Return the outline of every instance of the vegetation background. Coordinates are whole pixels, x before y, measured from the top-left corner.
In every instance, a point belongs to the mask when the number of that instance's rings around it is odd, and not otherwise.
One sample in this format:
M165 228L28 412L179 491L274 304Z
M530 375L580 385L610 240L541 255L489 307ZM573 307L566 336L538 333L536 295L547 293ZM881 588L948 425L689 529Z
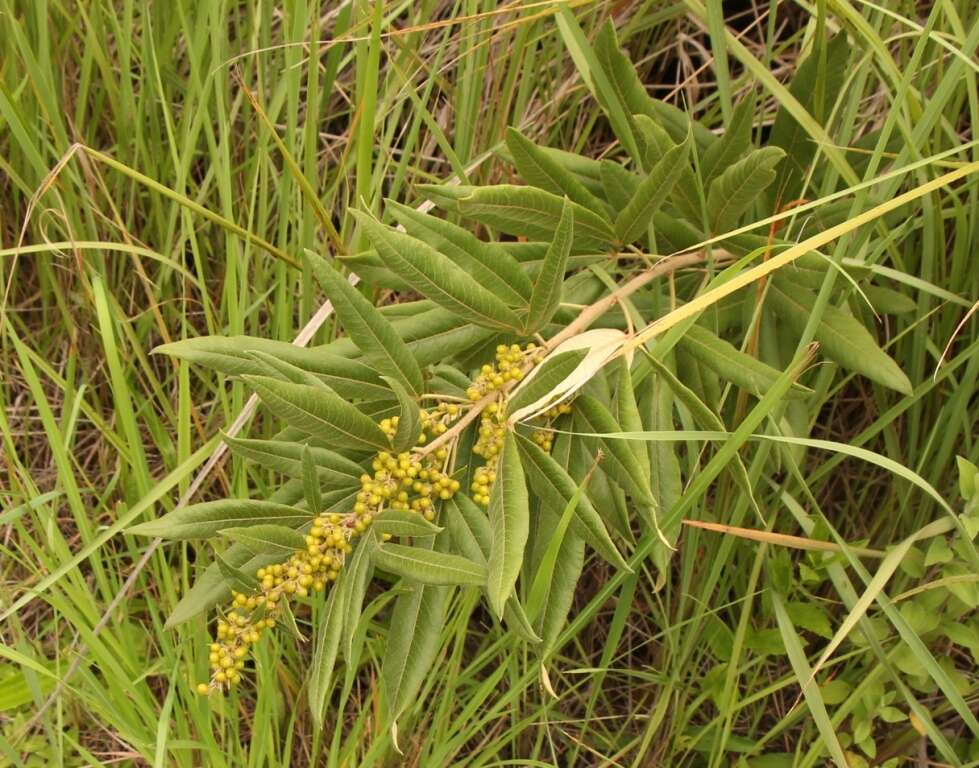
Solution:
M541 688L538 662L524 644L487 622L467 622L472 595L456 593L435 667L400 736L401 757L376 721L372 682L387 632L384 596L374 602L364 665L322 729L315 729L299 691L309 650L285 636L262 644L254 687L226 699L198 697L193 689L207 632L203 618L164 632L163 622L196 573L193 545L152 548L121 529L172 508L246 404L242 385L148 353L159 343L205 334L247 334L291 341L324 301L312 279L289 263L306 249L322 252L331 242L247 94L253 91L346 245L356 248L348 207L378 208L382 196L414 202L414 185L457 177L479 184L508 181L510 172L496 155L509 124L546 145L600 157L616 151L613 135L578 69L584 55L553 2L232 0L0 0L0 697L0 765L405 765L814 766L827 760L827 729L837 735L851 765L978 765L976 574L950 571L959 550L923 548L885 586L855 563L713 532L685 531L669 588L657 592L650 570L614 580L599 560L588 568L561 654L548 669L557 700ZM650 93L688 110L711 129L722 130L739 95L755 91L763 108L753 134L762 146L803 55L821 56L832 33L849 36L841 86L819 65L813 89L828 100L819 123L861 172L884 174L896 156L915 170L868 187L877 202L977 158L979 9L974 0L642 1L570 3L586 40L610 17ZM879 337L915 385L905 396L850 375L807 402L810 434L877 451L927 480L960 512L956 455L979 462L979 323L967 316L979 294L976 176L917 201L898 224L843 238L848 256L876 255L877 275L908 298L909 310L878 322ZM782 489L782 474L762 469L756 485L763 506L807 509L849 544L888 549L941 515L940 506L889 471L848 454L806 453L807 497ZM853 631L804 701L799 683L851 606L836 579L845 565L854 590L882 598L870 613L875 639ZM269 476L230 461L209 474L198 499L265 489ZM956 578L955 609L914 600L907 590ZM725 522L722 498L707 496L687 517ZM789 598L792 634L765 593L774 579ZM888 153L860 140L887 123L895 132ZM812 200L842 187L832 172L808 195ZM818 165L828 146L810 133Z

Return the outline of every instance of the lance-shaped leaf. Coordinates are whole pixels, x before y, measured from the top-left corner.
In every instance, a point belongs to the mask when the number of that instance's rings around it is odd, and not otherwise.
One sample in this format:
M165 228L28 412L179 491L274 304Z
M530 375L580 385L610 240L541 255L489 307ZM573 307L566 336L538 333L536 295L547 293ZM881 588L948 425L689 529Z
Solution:
M711 182L707 198L707 203L710 227L713 234L725 233L736 228L739 218L771 183L775 178L775 167L785 155L784 151L777 147L767 147L755 150L726 169Z
M323 504L320 487L315 465L312 458L309 446L304 444L302 456L302 479L304 492L304 496L308 510L314 514L319 514L323 508Z
M912 393L911 382L895 361L884 352L864 326L856 319L831 305L827 305L815 333L815 337L827 357L843 366L885 386L907 395ZM779 318L797 333L802 333L816 302L816 295L801 286L793 286L791 293L785 291L778 281L773 281L769 288L767 296Z
M574 234L573 214L570 203L566 200L562 213L560 222L545 256L543 265L534 285L527 318L525 334L530 335L536 332L551 320L560 303L562 288Z
M620 240L627 243L637 240L646 232L653 221L653 216L667 198L686 167L690 144L689 139L667 151L665 155L654 165L647 176L640 184L632 198L615 220L615 231Z
M502 617L505 604L512 592L523 563L523 555L529 533L529 500L523 471L514 434L507 430L496 473L496 480L490 493L488 515L493 536L487 564L487 597L491 607L498 617Z
M262 524L249 526L223 529L219 531L221 535L248 548L252 552L256 554L275 554L284 558L306 548L305 536L294 528L273 524Z
M643 426L637 402L629 364L625 359L620 357L613 362L615 377L615 398L614 402L616 418L625 431L643 431ZM647 479L651 478L648 449L642 441L626 441L628 446L636 457Z
M507 402L507 413L512 414L537 401L552 391L572 374L588 354L588 349L574 349L549 356L532 370L517 389L513 391Z
M515 312L446 256L422 241L383 225L368 215L357 211L351 211L357 219L387 265L422 294L441 306L479 326L517 331L523 326Z
M748 94L735 108L730 124L726 127L722 137L705 150L701 164L701 172L707 186L718 175L741 158L748 150L751 145L751 134L755 108L755 99L753 94Z
M526 273L517 260L497 244L483 241L464 228L442 219L390 200L385 200L386 206L402 224L409 234L424 241L448 257L470 274L482 285L510 306L525 307L531 293L532 285Z
M635 115L634 120L643 146L644 156L644 168L651 171L676 145L667 132L651 118L645 115ZM703 216L699 183L689 163L684 162L679 170L680 174L671 191L672 199L682 214L692 221L700 222ZM653 219L655 225L656 218L655 213Z
M596 212L605 209L602 201L597 198L568 170L553 157L521 134L517 129L510 127L506 133L505 142L519 173L528 184L565 197Z
M259 464L264 467L291 477L301 479L303 475L302 462L304 444L292 441L237 438L226 436L225 441L235 454ZM314 446L308 446L311 458L316 470L321 488L331 490L350 487L359 483L360 476L365 471L359 464L331 450Z
M387 509L374 516L372 530L378 535L387 534L398 537L407 536L418 537L433 536L444 530L426 519L420 514L415 511Z
M446 526L455 549L474 562L483 564L487 562L492 544L492 532L487 514L465 494L458 494L445 505L444 512ZM529 643L538 643L542 640L536 633L515 593L507 600L503 617L504 622Z
M445 523L455 549L474 562L485 563L488 557L491 545L492 533L486 513L481 509L465 494L458 494L445 504Z
M158 519L140 524L128 529L128 533L178 540L213 537L223 529L269 523L297 527L310 519L310 513L295 507L269 501L229 499L196 504L175 510Z
M470 189L469 195L456 201L456 208L465 216L512 235L523 236L533 240L551 241L559 225L564 204L564 198L538 188L510 185L497 185ZM571 202L575 224L574 252L606 252L615 246L615 235L606 219L582 206Z
M394 630L389 633L381 669L381 679L385 695L383 702L386 706L386 720L393 722L416 696L438 653L442 629L445 621L445 607L449 589L443 587L415 584L410 591L398 597L391 618L391 625Z
M776 381L782 373L772 367L741 351L702 326L694 324L690 326L678 343L681 348L702 364L713 370L720 376L730 381L751 394L764 394ZM789 393L789 397L800 398L810 394L811 390L795 382Z
M650 505L654 503L648 481L638 460L623 439L602 436L598 438L605 454L602 465L604 471L639 503ZM623 430L607 407L595 397L588 395L580 395L576 401L576 415L591 432L601 435L616 433Z
M333 672L344 628L343 624L344 614L344 592L339 585L332 587L319 620L309 676L309 702L314 721L318 724L323 722L328 698L333 686ZM348 576L344 572L342 580Z
M603 160L601 166L601 180L604 193L607 200L615 211L619 212L626 207L634 195L641 181L641 177L625 168L619 163L609 160Z
M619 46L613 21L609 19L596 36L594 44L595 53L614 90L614 95L602 94L604 100L615 96L629 115L645 114L665 128L675 142L679 142L692 130L698 146L708 147L718 139L703 125L690 119L687 113L670 104L650 97L631 62Z
M310 256L308 260L313 273L331 300L338 317L347 334L364 354L365 360L383 374L399 381L408 391L417 396L423 392L422 372L417 362L388 319L381 314L378 309L325 260L318 256Z
M486 567L460 556L418 547L387 543L378 546L374 554L374 562L377 567L419 583L433 585L465 585L484 586L486 582Z
M545 508L555 515L560 515L577 493L578 485L558 462L525 437L518 437L518 445L530 486ZM601 516L586 496L581 493L574 508L574 516L571 522L572 530L589 544L603 558L619 569L630 570L628 565L616 547L610 536Z
M390 384L398 399L400 410L397 429L392 440L392 450L398 453L405 451L415 445L422 431L420 408L416 399L409 394L397 379L385 377L386 381Z
M263 375L267 373L265 367L248 354L253 351L265 352L279 360L316 375L343 397L366 399L390 397L390 392L375 370L359 361L351 360L321 348L302 348L286 342L243 336L222 337L210 336L183 340L155 347L154 353L168 354L211 368L227 375Z
M362 413L352 404L326 388L317 388L256 376L245 376L246 381L275 415L292 425L313 436L341 447L363 450L387 450L390 446L387 437L371 419Z
M339 588L343 589L344 617L343 649L345 658L349 665L353 657L353 647L356 630L362 611L363 603L373 570L373 553L377 545L376 532L370 530L363 538L345 564L343 571L344 576Z
M246 594L252 592L255 588L257 580L254 575L250 575L226 561L220 552L214 552L214 558L216 563L226 584L233 590Z

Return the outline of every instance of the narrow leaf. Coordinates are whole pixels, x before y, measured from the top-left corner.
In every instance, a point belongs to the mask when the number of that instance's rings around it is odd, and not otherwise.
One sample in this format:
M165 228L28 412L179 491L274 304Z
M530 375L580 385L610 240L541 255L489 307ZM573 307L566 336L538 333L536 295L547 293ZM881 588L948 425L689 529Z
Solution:
M491 607L498 617L502 617L505 604L512 592L523 563L523 555L529 533L529 504L525 479L515 438L512 432L507 431L496 473L497 477L490 494L488 514L493 537L487 564L487 595Z
M562 513L577 493L578 485L558 462L525 437L518 437L518 445L529 483L534 492L541 500L543 507L556 516ZM629 571L629 567L612 540L601 516L586 495L580 495L574 507L574 515L571 525L575 534L583 539L600 555L616 568Z
M269 524L222 529L219 533L223 536L246 547L255 554L275 554L283 557L287 557L298 551L306 548L305 536L297 530L281 525Z
M415 698L438 653L445 616L445 608L448 591L445 587L427 586L416 583L408 593L398 596L391 619L392 630L389 634L381 669L381 679L384 688L387 720L394 721Z
M398 453L405 451L415 445L422 431L420 409L417 400L408 393L396 378L384 377L396 394L400 407L397 429L392 440L392 450Z
M567 197L571 200L595 212L601 212L604 208L602 202L588 191L575 177L552 157L514 128L510 127L506 133L505 142L519 173L527 183L558 195Z
M310 520L310 513L295 507L267 501L230 499L191 505L171 512L158 519L140 524L128 529L128 533L177 540L212 537L224 529L268 523L297 527Z
M266 373L263 367L248 354L253 351L260 351L316 375L343 397L366 399L390 397L387 388L373 369L361 362L345 358L321 347L304 348L285 342L245 336L209 336L183 340L156 347L154 353L168 354L218 371L227 375L262 375Z
M372 530L378 535L387 534L397 537L408 536L419 537L432 536L444 530L426 519L419 513L405 510L386 509L373 518Z
M784 158L785 152L777 147L766 147L755 150L720 173L710 184L707 199L710 226L712 234L721 234L735 229L742 214L746 212L759 195L775 180L775 166Z
M319 514L322 510L323 506L318 477L309 446L304 445L302 456L302 479L304 491L304 495L308 510L314 514Z
M390 446L387 438L376 424L353 405L332 391L279 381L267 377L245 376L245 380L258 394L262 400L277 417L315 437L339 446L362 450L387 450Z
M643 472L642 467L629 447L620 440L608 438L599 438L605 456L601 466L608 475L637 501L643 504L654 504L647 479ZM589 395L580 395L576 401L576 417L580 417L590 431L598 434L622 432L615 418L606 406L594 397Z
M228 436L224 438L233 453L274 471L292 477L301 479L303 475L302 459L305 447L308 449L319 479L320 487L329 490L351 487L359 482L359 478L364 470L360 465L333 451L315 446L306 446L302 443L282 440L272 440L237 438Z
M653 215L666 199L679 179L686 164L689 151L689 140L670 149L654 167L640 184L632 198L627 205L619 214L615 222L615 231L620 240L627 243L637 240L645 233L653 220Z
M856 319L831 305L827 305L815 335L825 355L847 369L857 372L878 383L907 395L912 393L911 382L895 361L884 352L864 326ZM816 301L816 295L801 286L793 285L790 292L786 283L776 280L770 285L767 295L780 319L797 333L802 333Z
M383 374L395 379L414 395L419 395L423 392L422 374L419 365L388 319L332 266L324 259L318 256L308 256L308 262L314 275L332 301L336 313L347 334L364 354L365 360Z
M385 205L402 224L409 234L422 240L451 259L459 266L470 274L482 285L511 306L525 307L532 291L531 281L518 261L499 245L481 240L464 228L445 220L388 199Z
M433 585L467 585L484 586L486 582L486 570L484 566L460 556L435 551L415 546L407 546L389 543L379 545L374 554L374 561L377 567L419 583Z
M327 702L333 686L333 672L343 631L343 620L344 616L343 593L339 586L335 585L326 601L319 620L309 677L309 702L315 724L318 728L325 719ZM341 578L347 578L345 573Z
M574 234L574 226L573 215L570 203L566 201L561 216L560 222L545 256L543 266L534 285L524 334L529 335L535 333L551 320L560 303L562 288Z
M463 318L480 326L517 331L522 325L517 315L498 298L447 257L422 241L383 225L361 211L351 211L377 249L385 264L421 293L436 303Z

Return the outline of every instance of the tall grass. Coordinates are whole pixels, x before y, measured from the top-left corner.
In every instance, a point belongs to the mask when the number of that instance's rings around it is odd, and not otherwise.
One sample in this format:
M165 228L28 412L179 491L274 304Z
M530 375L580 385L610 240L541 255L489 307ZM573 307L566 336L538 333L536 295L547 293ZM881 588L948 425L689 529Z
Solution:
M293 339L324 300L298 264L304 250L335 253L362 244L348 207L378 208L382 196L414 201L413 185L452 177L474 183L500 181L504 167L493 154L511 123L548 144L598 156L619 151L591 93L585 42L609 14L657 97L667 97L719 130L738 96L754 90L770 118L756 128L763 141L777 108L802 109L787 88L801 54L821 55L828 34L845 28L855 53L840 88L832 90L821 67L814 86L830 119L801 119L827 173L807 200L872 180L841 204L801 213L788 223L792 237L806 237L811 216L846 216L979 157L972 127L979 122L976 82L979 9L974 1L759 3L735 12L718 1L501 5L487 0L346 3L110 0L0 0L0 504L0 765L307 765L820 765L831 733L850 734L865 692L884 682L904 720L874 724L879 760L910 754L960 765L978 738L942 688L912 689L901 680L920 630L879 608L880 636L867 645L849 641L832 657L815 695L801 688L824 643L817 634L794 635L788 611L805 602L821 606L838 627L872 578L859 559L836 561L823 583L806 583L780 547L689 527L669 579L660 589L652 562L613 578L598 561L587 572L560 655L549 664L545 686L538 662L519 641L490 625L468 623L470 594L456 593L436 666L395 745L375 717L374 671L386 638L384 595L371 603L362 670L351 670L324 728L313 727L298 690L309 650L285 637L259 650L255 686L223 701L196 697L190 672L207 667L204 619L165 632L162 624L197 572L190 545L160 547L141 565L146 541L121 534L126 524L171 510L246 402L242 386L148 354L155 344L206 333ZM860 262L915 300L915 311L881 321L880 336L916 386L908 397L826 370L792 428L886 455L954 500L956 454L979 463L979 334L976 319L958 325L979 295L979 195L974 175L911 206L896 227L863 226L833 247L836 264ZM764 445L723 462L743 461L762 519L727 474L689 504L685 517L768 530L780 528L885 550L944 514L937 502L858 457ZM210 473L197 498L271 491L269 476L235 461ZM979 688L968 658L949 667L962 702L974 712ZM901 570L877 595L895 595L919 582ZM693 477L709 459L690 443L682 453ZM788 610L769 587L788 573ZM886 171L915 164L915 171L897 178ZM831 298L825 289L812 324ZM831 689L828 678L855 681ZM328 319L317 338L335 333Z

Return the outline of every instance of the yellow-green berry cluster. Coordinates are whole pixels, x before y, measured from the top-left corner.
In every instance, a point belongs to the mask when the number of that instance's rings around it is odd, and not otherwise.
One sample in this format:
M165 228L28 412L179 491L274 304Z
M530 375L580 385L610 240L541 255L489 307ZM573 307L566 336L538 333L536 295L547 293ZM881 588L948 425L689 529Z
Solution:
M509 382L521 380L525 373L524 369L528 361L538 358L544 350L533 343L529 344L522 348L519 344L497 346L494 364L484 364L481 368L479 373L467 390L467 395L472 402L479 400L490 392L499 391Z
M250 649L260 638L263 631L275 625L283 601L294 595L304 597L313 592L322 591L328 583L336 580L347 554L353 550L350 541L365 529L363 520L335 513L321 513L315 520L305 538L306 549L296 551L285 563L259 568L255 574L258 582L255 593L251 595L233 591L232 605L227 615L218 621L216 641L210 647L211 682L198 684L198 691L203 693L240 682L245 659Z
M554 433L548 429L536 429L531 436L533 441L545 452L550 453L553 446L553 437ZM548 425L560 416L572 412L572 405L568 402L563 402L543 412L542 416L546 419Z
M447 449L439 448L423 458L405 451L396 455L386 452L381 452L372 464L374 475L361 475L361 489L356 498L354 513L358 519L356 525L367 526L376 514L386 508L397 510L417 512L430 521L435 518L434 500L447 500L461 487L458 481L449 477L441 468L448 457Z
M506 433L506 422L505 409L497 402L492 402L481 413L477 439L473 447L473 453L485 458L485 464L475 470L471 487L473 501L479 504L488 505L491 488L496 479L496 472Z
M218 621L216 641L210 647L211 681L197 685L198 692L205 694L239 683L249 650L265 631L275 625L284 601L294 595L301 597L320 591L338 578L346 557L353 549L351 541L366 531L380 512L390 509L416 512L431 522L435 517L435 501L451 499L461 485L444 471L449 454L447 448L439 448L424 456L407 452L398 453L380 452L372 463L373 474L363 474L360 479L361 488L349 513L323 512L318 515L305 538L306 548L293 553L287 562L257 569L258 586L252 595L234 592L231 609ZM446 431L445 418L458 414L458 406L446 406L423 418L428 433L440 434ZM381 429L391 437L397 431L397 417L380 422ZM423 432L417 444L427 442L428 436Z

